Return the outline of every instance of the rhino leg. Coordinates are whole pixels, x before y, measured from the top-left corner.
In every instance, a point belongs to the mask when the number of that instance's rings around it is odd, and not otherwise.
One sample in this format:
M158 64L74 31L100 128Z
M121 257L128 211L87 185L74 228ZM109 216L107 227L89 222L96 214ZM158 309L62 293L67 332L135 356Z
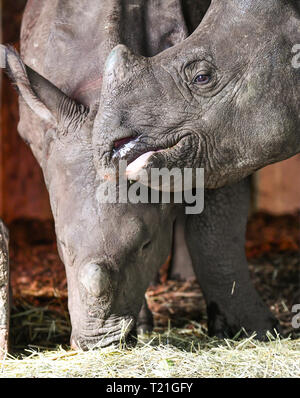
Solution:
M150 310L147 303L146 299L144 299L143 304L138 317L137 324L137 330L138 334L149 333L153 330L154 323L153 318L152 312Z
M2 221L0 219L0 361L4 357L8 349L9 320L9 268L8 245L8 232Z
M205 195L205 209L202 214L187 216L186 236L196 275L206 299L208 318L208 330L210 335L215 335L219 337L233 337L243 328L249 333L257 332L257 339L266 339L266 331L274 332L274 328L280 330L279 324L267 307L262 301L251 282L245 252L245 236L250 196L248 179L237 184L216 190L206 190Z

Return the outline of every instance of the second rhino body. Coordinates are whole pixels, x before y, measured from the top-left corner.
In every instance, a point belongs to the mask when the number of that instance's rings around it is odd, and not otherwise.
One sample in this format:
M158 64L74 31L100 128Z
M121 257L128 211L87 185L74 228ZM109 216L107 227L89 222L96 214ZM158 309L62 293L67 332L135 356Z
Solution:
M132 53L122 46L121 56L110 55L104 67L107 56L116 45L126 45L142 56L153 56L169 47L179 45L197 26L210 2L202 1L195 2L174 0L154 1L115 0L103 1L89 0L89 8L82 1L66 0L43 2L33 0L28 4L24 17L22 31L22 58L27 67L11 49L5 49L6 62L11 76L20 90L20 116L19 133L29 144L43 171L49 192L61 257L66 266L73 345L88 349L100 342L103 346L119 340L124 321L130 332L136 323L146 288L170 251L173 225L177 217L182 211L179 206L144 204L117 204L105 205L97 203L97 190L102 183L109 156L116 143L127 137L134 126L128 126L126 106L135 104L128 88L128 102L117 108L115 86L122 89L122 79L127 67L123 57L129 54L128 63L132 62ZM259 297L250 280L245 252L245 234L249 203L249 181L245 179L230 186L205 192L205 209L202 214L185 216L186 239L195 272L207 302L209 334L222 337L235 335L243 327L248 333L257 332L258 338L263 338L268 330L280 329L277 321ZM145 93L146 109L158 99L149 97L146 89ZM101 164L103 152L107 154L105 164Z

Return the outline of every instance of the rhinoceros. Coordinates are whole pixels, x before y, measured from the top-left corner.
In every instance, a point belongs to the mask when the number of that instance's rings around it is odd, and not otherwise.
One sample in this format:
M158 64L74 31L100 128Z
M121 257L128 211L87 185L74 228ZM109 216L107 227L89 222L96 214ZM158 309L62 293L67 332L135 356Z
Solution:
M300 77L299 50L300 0L213 0L200 24L192 34L182 42L151 57L145 57L120 43L109 55L106 63L100 107L93 129L93 145L97 167L105 165L109 167L112 160L125 159L129 163L126 175L130 180L141 179L141 172L146 170L150 173L144 184L151 182L150 171L156 168L205 168L205 211L199 215L186 216L185 234L195 271L207 299L210 330L222 335L225 329L234 330L241 322L262 331L268 326L275 326L274 319L265 312L255 294L247 291L248 281L246 259L244 251L244 237L247 214L248 193L248 176L257 170L272 163L286 159L300 152L300 118L299 105ZM109 131L113 131L116 142L122 139L124 143L116 152ZM236 289L232 296L228 293L234 280Z
M106 170L112 168L121 148L135 135L141 138L145 125L153 126L152 119L162 111L155 106L161 102L152 85L165 86L165 107L175 106L174 126L178 116L184 111L176 106L179 91L174 91L172 78L167 71L161 82L151 71L152 61L161 59L174 48L192 39L187 37L200 21L209 2L169 0L112 0L106 1L90 0L87 7L85 2L70 0L47 2L32 0L28 4L24 15L21 38L22 60L12 48L2 46L1 51L9 73L20 93L20 114L19 133L30 146L43 171L50 197L60 255L65 265L68 283L69 307L72 326L71 345L85 349L116 343L122 337L129 338L133 334L146 288L170 252L173 224L181 210L180 206L160 204L103 203L98 200L98 192L106 182ZM186 235L195 270L207 301L209 333L224 337L235 335L243 326L247 332L256 331L258 337L263 338L267 330L278 328L278 323L269 310L262 302L250 281L244 249L246 220L248 211L248 184L246 180L232 186L206 193L206 209L203 214L187 217ZM156 128L164 138L164 117ZM142 116L132 124L135 106L138 115L143 108ZM208 145L202 156L209 159L210 153ZM207 104L211 104L211 98L206 95ZM140 80L144 72L147 80ZM187 151L186 162L190 159Z
M129 343L135 335L136 329L147 330L151 325L151 318L144 297L146 289L171 251L173 224L177 213L176 207L162 204L103 203L99 198L99 192L104 185L109 183L101 172L95 168L91 132L101 95L102 71L107 55L116 44L125 42L137 51L146 51L151 55L183 39L187 34L182 14L176 12L176 2L148 2L146 6L135 1L106 1L90 0L88 9L82 1L61 0L54 3L36 1L28 2L23 19L21 37L21 52L26 65L12 48L1 46L2 55L1 60L20 93L20 112L19 133L32 150L42 169L49 194L55 225L59 254L65 265L68 284L68 304L72 326L71 345L75 348L87 349L117 343L122 339ZM141 22L146 11L148 23L146 37L141 36L146 28ZM163 17L166 24L157 31L158 20ZM138 22L133 33L128 21Z
M57 89L47 80L24 65L17 54L12 49L6 49L7 62L21 95L26 100L29 95L40 117L41 108L46 115L57 117L54 108L46 108L50 104L61 103L66 100L72 108L72 113L63 110L64 104L60 110L60 126L49 123L40 139L41 158L40 162L49 194L54 220L59 254L65 266L68 285L68 304L72 327L71 345L75 348L88 349L120 342L123 338L127 342L131 342L135 336L138 317L146 290L159 268L167 258L171 249L172 233L175 212L173 208L164 204L155 204L105 203L99 198L99 191L103 184L111 183L95 169L90 133L93 122L93 112L89 113L80 105ZM26 135L35 149L36 142L29 124ZM140 323L149 323L146 306L141 311ZM38 98L44 96L45 106ZM42 94L43 89L47 90Z
M205 171L205 188L214 189L240 181L262 167L291 157L300 152L300 115L299 108L300 72L299 55L295 54L300 49L300 0L214 0L198 27L186 40L152 57L146 58L135 54L124 45L119 45L110 53L106 70L106 84L110 92L106 99L103 92L102 110L96 122L97 129L93 131L94 146L100 145L105 153L99 152L99 162L107 157L106 149L113 144L103 132L113 129L116 137L124 138L123 124L127 125L127 140L130 144L130 150L120 152L129 164L127 172L128 178L133 179L142 168L203 167ZM126 65L119 76L114 75L115 65Z

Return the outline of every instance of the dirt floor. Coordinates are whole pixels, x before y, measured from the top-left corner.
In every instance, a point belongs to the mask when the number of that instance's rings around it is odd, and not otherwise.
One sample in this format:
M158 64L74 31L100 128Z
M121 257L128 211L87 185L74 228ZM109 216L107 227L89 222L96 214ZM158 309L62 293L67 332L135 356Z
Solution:
M67 308L67 287L64 267L57 254L53 225L51 221L41 223L36 220L18 220L9 226L10 230L11 281L13 294L11 329L11 343L15 350L22 349L27 346L53 347L57 344L69 345L70 324ZM291 310L293 304L300 303L300 214L275 217L264 213L257 213L249 220L246 248L251 276L256 287L265 301L270 307L280 321L286 335L300 336L291 326L292 315ZM206 329L206 312L205 303L198 284L195 280L181 281L166 280L166 275L162 272L161 279L162 283L147 290L148 304L154 314L156 331L162 331L168 327L184 327L193 329L195 320Z

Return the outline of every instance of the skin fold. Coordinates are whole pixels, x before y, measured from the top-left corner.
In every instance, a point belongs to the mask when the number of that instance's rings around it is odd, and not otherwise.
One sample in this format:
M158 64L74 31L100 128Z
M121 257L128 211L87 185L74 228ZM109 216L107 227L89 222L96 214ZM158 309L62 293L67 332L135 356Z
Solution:
M141 155L150 151L155 152L142 167L165 165L169 167L205 167L206 189L206 204L203 214L185 217L186 238L195 271L207 300L210 334L233 337L243 326L248 333L256 332L263 339L267 330L279 329L277 322L258 296L250 282L244 250L244 240L249 198L247 175L265 162L273 162L284 145L285 158L292 155L290 150L297 141L294 129L297 123L292 107L278 106L283 130L278 129L279 116L267 125L258 125L268 112L273 115L270 101L266 102L261 84L274 79L267 74L271 61L266 55L257 67L251 52L258 47L250 40L247 49L245 38L253 10L241 9L237 1L222 2L215 0L198 28L192 34L211 2L171 0L157 1L119 0L107 1L89 0L89 9L80 0L44 2L33 0L27 6L23 21L21 43L21 58L10 48L0 46L9 73L20 93L20 114L19 133L30 146L43 171L50 198L60 255L65 265L68 283L69 307L72 325L71 345L85 349L117 343L122 338L129 339L134 334L147 287L171 251L173 225L181 209L181 205L143 204L107 204L99 201L99 189L111 182L109 177L126 145L133 143L132 150L126 152L125 159L132 163ZM195 88L190 81L200 69L203 75L210 67L214 76L214 86ZM288 18L298 17L296 11L288 6ZM265 33L269 18L265 18L260 32ZM143 324L148 312L144 305L141 316ZM289 99L294 98L296 89L289 87ZM246 3L263 7L261 1L255 0ZM264 105L264 109L253 110L253 103ZM233 38L238 31L241 37L239 41ZM257 74L257 70L264 70L263 76ZM292 71L287 74L296 81Z

